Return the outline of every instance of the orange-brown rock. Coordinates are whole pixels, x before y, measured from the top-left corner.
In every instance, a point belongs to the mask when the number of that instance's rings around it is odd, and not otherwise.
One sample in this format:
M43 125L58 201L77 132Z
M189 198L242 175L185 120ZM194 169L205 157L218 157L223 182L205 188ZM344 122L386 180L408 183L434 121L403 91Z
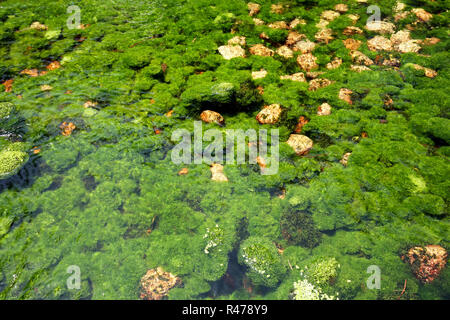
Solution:
M289 27L285 21L278 21L268 24L268 27L274 29L287 29L285 30L289 29Z
M249 15L252 16L253 16L259 13L260 9L260 5L256 3L251 3L251 2L247 4L248 9L249 11Z

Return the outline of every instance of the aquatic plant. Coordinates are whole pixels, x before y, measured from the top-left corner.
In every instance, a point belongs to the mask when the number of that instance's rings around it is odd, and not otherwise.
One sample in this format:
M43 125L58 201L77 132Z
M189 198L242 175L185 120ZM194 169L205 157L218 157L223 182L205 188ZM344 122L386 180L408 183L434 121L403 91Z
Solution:
M286 272L285 266L281 262L280 257L274 244L267 239L256 237L250 237L241 244L238 257L240 262L249 268L248 275L254 285L261 285L269 287L273 287L276 286Z

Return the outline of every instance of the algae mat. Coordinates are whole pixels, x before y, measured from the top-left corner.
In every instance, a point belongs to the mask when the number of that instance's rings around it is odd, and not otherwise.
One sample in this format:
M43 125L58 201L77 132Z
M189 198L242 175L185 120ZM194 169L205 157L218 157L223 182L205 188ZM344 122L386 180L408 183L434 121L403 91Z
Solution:
M446 265L449 246L449 104L448 1L333 0L261 1L166 0L154 1L34 1L11 1L0 4L0 239L0 299L448 299L450 294L450 271ZM177 163L172 158L175 131L193 132L199 123L205 131L226 135L228 130L278 130L279 136L268 140L268 149L280 157L276 174L263 174L268 157L237 164Z

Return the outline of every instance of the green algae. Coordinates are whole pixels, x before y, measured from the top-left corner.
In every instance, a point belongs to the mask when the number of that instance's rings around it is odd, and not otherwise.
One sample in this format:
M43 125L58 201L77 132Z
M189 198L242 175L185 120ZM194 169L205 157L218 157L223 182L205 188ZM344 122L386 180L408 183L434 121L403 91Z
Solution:
M324 77L336 82L318 91L308 91L308 84L282 80L278 77L300 71L297 65L276 57L253 56L224 61L216 49L235 35L246 35L249 46L260 42L272 49L284 41L287 31L254 25L243 1L172 1L144 2L116 1L116 6L92 0L79 4L85 29L68 29L66 9L73 2L5 1L0 9L1 80L14 78L12 92L1 92L1 103L0 130L22 136L26 144L16 153L23 161L31 146L38 146L40 169L33 180L23 186L9 184L0 191L0 299L138 299L139 280L149 268L161 267L182 278L184 286L170 291L169 299L191 299L212 298L211 284L222 281L230 266L231 256L248 252L266 271L264 277L240 259L254 289L252 295L239 286L233 293L218 294L220 298L289 299L302 269L325 257L341 268L318 273L323 292L345 299L397 299L407 278L406 299L449 299L450 273L447 267L432 284L421 285L400 257L407 247L438 243L449 250L448 227L449 154L448 97L449 60L447 32L448 14L442 1L405 1L409 7L421 7L435 15L431 21L411 32L414 39L437 36L442 42L422 49L426 57L411 53L395 55L402 61L399 71L376 65L363 73L349 72L349 50L342 46L343 29L352 23L343 15L330 23L336 39L313 50ZM187 165L189 173L184 176L177 175L181 167L170 162L171 134L177 128L191 129L201 110L212 108L225 116L227 129L271 128L258 125L254 118L264 104L280 103L287 111L278 127L281 141L286 141L301 115L310 120L301 133L313 138L315 146L306 157L297 157L287 144L280 143L280 172L275 176L261 176L256 165L224 165L229 184L212 183L208 165ZM301 17L308 22L295 28L313 41L321 11L331 9L340 1L286 1L292 6L281 15L270 12L270 2L263 2L259 18L269 23ZM381 290L370 290L365 285L370 264L379 266L383 275ZM43 69L50 61L59 60L63 67L36 78L19 73L26 68ZM73 264L81 268L81 289L67 289L67 268ZM349 12L362 16L355 25L363 29L368 7L349 0ZM378 1L383 16L392 20L393 0ZM438 71L435 79L424 77L424 72L410 67L413 62ZM352 106L337 98L341 87L352 89ZM317 107L325 101L334 107L331 116L317 116ZM77 128L70 136L61 136L60 123L73 122ZM343 58L343 66L333 71L324 67L335 56ZM27 29L35 20L48 26L47 32ZM265 79L251 80L251 71L268 70ZM374 60L377 54L364 45L360 50ZM346 168L339 162L345 152L351 152ZM399 30L415 20L413 16L397 24ZM12 144L9 138L1 138L1 150ZM283 187L286 191L286 200L274 196ZM54 87L49 93L40 90L42 83ZM87 109L82 106L89 99L98 105ZM395 102L391 107L384 104L387 95ZM258 38L265 31L271 43ZM265 88L261 96L256 89L259 85ZM366 41L365 34L354 38ZM173 109L172 117L163 115ZM308 232L298 233L299 226Z

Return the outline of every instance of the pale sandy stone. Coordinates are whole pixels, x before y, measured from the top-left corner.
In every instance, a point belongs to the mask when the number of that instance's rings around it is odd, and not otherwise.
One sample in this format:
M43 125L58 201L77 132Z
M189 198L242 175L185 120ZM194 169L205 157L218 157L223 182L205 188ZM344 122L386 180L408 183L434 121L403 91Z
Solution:
M419 20L421 22L427 22L433 18L433 15L430 13L421 8L415 8L411 10L416 16Z
M354 104L353 103L351 99L351 95L353 92L349 89L345 88L341 88L339 92L338 98L350 104Z
M303 73L299 72L300 73L295 73L291 75L284 75L280 76L280 79L283 80L290 80L300 82L306 82L305 75Z
M292 30L293 29L299 25L306 25L306 21L303 19L296 18L290 22L289 26Z
M265 22L261 19L257 18L253 18L253 20L254 24L260 26L265 24Z
M350 69L353 71L359 72L366 71L371 71L371 69L365 66L357 65L351 65Z
M330 40L334 39L332 35L333 33L332 29L326 28L325 29L319 30L315 35L315 39L320 42L323 42L327 44Z
M336 4L334 8L337 11L341 13L344 13L348 11L348 5L346 4L340 3L342 4Z
M266 77L267 73L267 71L263 69L259 70L261 71L253 71L252 74L252 79L256 80L257 79L261 79L265 77Z
M221 125L224 123L224 119L222 115L214 111L208 110L204 110L200 115L201 120L207 123L216 123L220 125Z
M294 152L298 155L304 155L306 154L312 149L313 145L313 141L309 138L306 136L298 134L291 134L288 140L287 139L287 144L293 148Z
M289 47L285 46L281 46L276 50L277 54L281 56L286 59L294 57L293 56L293 52Z
M352 38L348 38L348 39L343 40L344 45L347 49L352 50L357 50L359 48L362 43L360 40L356 40Z
M268 48L261 44L257 44L253 46L249 49L249 50L251 54L261 56L272 56L274 55L274 51Z
M351 51L351 57L354 62L358 64L363 65L369 66L374 64L373 60L372 60L362 53L362 52L355 50L356 51Z
M326 10L322 12L321 17L321 18L326 20L331 21L335 19L340 16L340 13L332 10Z
M286 43L285 44L289 46L293 45L301 40L306 38L306 36L295 31L290 31L287 37Z
M335 57L331 62L326 65L326 68L330 70L338 68L342 63L342 59L341 59L337 57Z
M328 86L332 84L333 82L328 79L322 78L318 78L310 81L308 90L313 91L315 91L321 88L323 88Z
M370 39L367 43L369 50L374 51L390 51L394 50L392 45L391 40L388 39L382 36L375 36L374 38Z
M243 36L236 36L229 40L228 41L228 45L236 45L245 46L246 44L246 38Z
M351 152L347 152L349 153L345 153L340 161L341 164L345 166L349 165L348 164L348 160L351 154Z
M256 3L251 3L251 2L247 4L248 9L249 11L249 15L252 16L253 16L259 13L260 9L260 5Z
M275 22L271 23L267 26L270 28L275 29L289 29L289 27L285 21L277 21Z
M224 168L221 164L214 163L210 166L210 170L212 175L211 180L219 182L227 182L228 180L228 179L223 172Z
M352 26L348 26L350 27L346 27L343 31L343 34L349 36L349 35L362 34L363 32L363 30L358 27Z

